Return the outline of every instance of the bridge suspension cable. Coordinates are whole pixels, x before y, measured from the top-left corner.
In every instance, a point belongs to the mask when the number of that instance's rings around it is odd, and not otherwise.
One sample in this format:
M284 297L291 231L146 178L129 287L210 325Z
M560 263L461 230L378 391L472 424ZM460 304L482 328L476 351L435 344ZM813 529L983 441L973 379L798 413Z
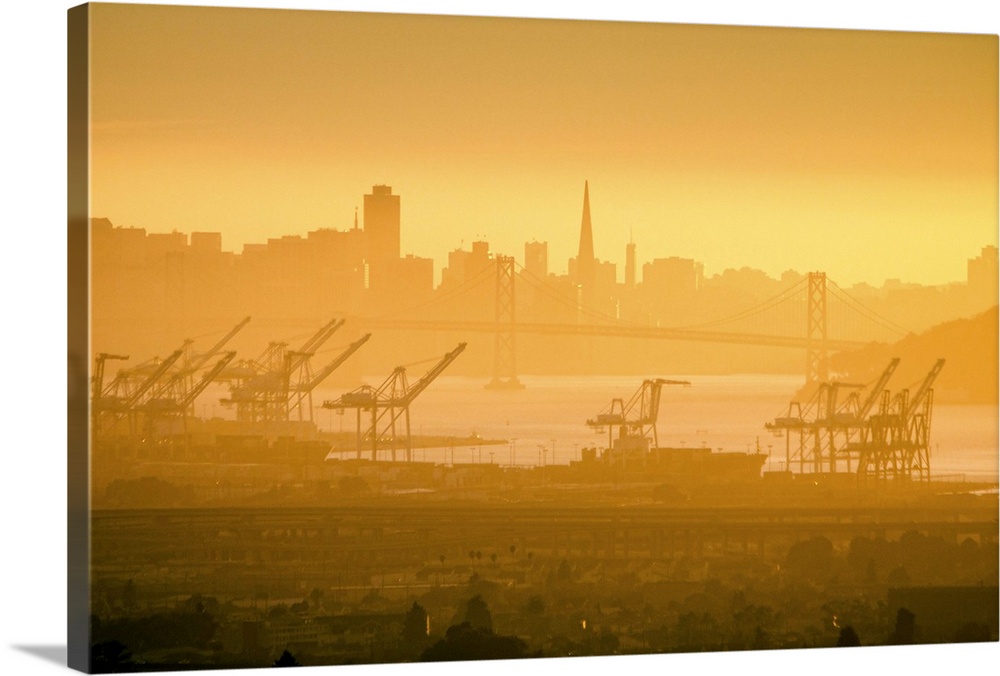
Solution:
M795 298L806 290L808 279L804 278L791 287L773 297L735 314L717 320L677 328L695 329L713 327L742 320L762 313Z
M641 326L639 324L608 315L598 310L586 306L574 299L569 298L563 294L553 289L542 280L515 261L515 265L522 274L522 278L530 284L532 289L537 291L558 302L565 307L578 311L582 314L614 324L625 326Z
M833 295L843 302L855 312L859 313L865 318L883 328L900 335L908 335L914 332L878 314L855 299L846 291L837 285L834 281L828 280L829 289L833 292Z

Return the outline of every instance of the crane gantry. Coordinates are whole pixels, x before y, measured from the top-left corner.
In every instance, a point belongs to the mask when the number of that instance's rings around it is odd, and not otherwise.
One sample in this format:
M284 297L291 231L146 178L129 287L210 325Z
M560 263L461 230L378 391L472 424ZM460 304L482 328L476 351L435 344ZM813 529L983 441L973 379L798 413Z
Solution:
M370 450L372 461L377 460L380 451L389 450L392 461L396 461L396 452L402 439L407 463L412 461L412 442L410 420L410 405L465 349L467 343L460 343L455 349L447 353L423 376L412 384L407 381L406 366L399 366L376 388L366 385L344 394L339 399L323 402L323 408L343 411L349 409L357 410L357 439L356 452L359 460L363 450ZM370 417L366 422L361 421L364 412ZM396 428L401 418L403 429Z
M832 381L820 383L810 398L803 403L796 401L790 402L787 414L765 424L765 429L786 434L786 462L789 469L797 461L800 473L843 472L881 479L929 479L929 441L934 382L944 365L945 359L938 359L911 398L908 388L893 395L886 387L899 364L899 358L893 358L864 396L865 385ZM839 392L845 389L853 390L842 401ZM797 436L797 443L793 448L792 435Z
M614 398L604 410L592 419L588 419L586 425L596 429L608 428L608 452L622 465L639 460L644 462L652 440L653 448L659 447L657 424L661 390L664 385L690 385L690 381L657 379L646 379L627 402L621 398ZM614 431L618 430L618 439L614 438Z
M933 402L933 385L945 363L945 359L938 359L911 397L907 387L893 395L887 390L882 393L878 412L870 417L868 424L862 431L858 470L859 476L880 481L888 479L929 481L930 477L930 436Z
M311 359L318 351L345 323L344 319L333 319L319 329L296 350L290 350L287 342L272 341L256 359L240 361L232 368L224 372L222 377L231 381L230 396L220 401L226 406L235 405L237 420L244 424L261 424L266 429L269 424L288 422L290 411L297 409L301 420L303 416L303 401L311 399L311 390L364 343L370 334L352 344L346 353L335 359L332 369L329 364L321 370L323 377L318 379L311 372ZM312 408L310 404L304 414L312 421Z
M867 385L834 381L818 383L812 395L804 403L794 399L789 405L787 413L765 424L765 429L784 432L786 440L786 463L789 468L797 461L800 473L807 472L818 473L824 471L836 472L846 467L846 471L851 472L852 460L856 460L858 453L858 437L872 407L899 364L899 358L893 358L862 401L861 396ZM840 394L842 390L850 390L848 396L841 401ZM797 438L797 445L792 449L792 436Z
M206 381L205 374L196 383L195 376L251 319L245 317L204 353L192 355L190 348L194 341L190 339L184 340L181 346L164 359L155 357L129 369L121 369L109 384L104 385L106 362L110 360L127 360L129 356L104 353L97 354L92 389L93 430L96 438L112 433L122 419L129 418L128 436L135 438L140 429L147 431L147 437L155 433L154 418L165 415L175 416L180 414L186 417L193 409L194 400L234 357L236 353L228 353L222 359L223 365L217 364L209 370L210 376Z

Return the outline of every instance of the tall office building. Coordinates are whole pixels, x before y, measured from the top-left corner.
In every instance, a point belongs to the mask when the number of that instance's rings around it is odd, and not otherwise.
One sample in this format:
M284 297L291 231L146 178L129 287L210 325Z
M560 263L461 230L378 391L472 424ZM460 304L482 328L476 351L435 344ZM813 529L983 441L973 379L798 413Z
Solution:
M626 246L625 279L625 286L629 289L634 289L636 285L636 246L634 242L630 241Z
M367 258L369 262L377 264L381 262L400 259L400 199L398 195L392 195L392 187L385 185L374 185L371 193L364 196L363 226L367 243Z
M585 180L585 186L579 247L577 259L577 268L580 282L584 284L592 282L595 257L594 253L593 236L589 200L589 183Z
M596 261L594 254L593 235L589 199L589 183L585 181L583 205L578 254L576 258L570 261L570 274L577 289L578 301L584 306L594 306L596 291L595 287Z

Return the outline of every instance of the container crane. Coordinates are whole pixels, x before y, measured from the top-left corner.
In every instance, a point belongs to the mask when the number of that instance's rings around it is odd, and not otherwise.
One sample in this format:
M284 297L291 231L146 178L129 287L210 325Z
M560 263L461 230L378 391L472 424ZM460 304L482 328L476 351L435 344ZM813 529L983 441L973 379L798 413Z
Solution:
M101 433L112 430L122 418L128 416L130 420L130 433L135 434L136 422L135 418L141 401L184 354L183 348L175 351L164 360L154 359L139 368L128 371L121 371L101 395L102 404L101 411L107 415L109 419L106 424L101 425ZM136 380L135 373L152 369L145 377L136 384L131 384Z
M903 389L890 399L890 391L884 391L880 401L879 412L871 417L866 428L862 430L862 440L858 474L880 480L891 478L898 480L915 478L926 482L930 477L929 455L933 400L933 384L943 368L946 360L938 358L911 398L908 389Z
M187 423L188 415L196 399L226 367L237 356L235 351L226 352L214 366L203 373L198 382L182 392L178 398L170 397L151 397L142 408L145 418L147 436L151 439L156 433L156 420L165 417L182 417L185 441L187 437Z
M338 410L355 409L357 413L357 453L359 460L363 448L367 443L373 461L377 460L381 445L388 442L392 460L396 460L397 444L402 433L405 444L406 462L412 461L412 444L410 418L410 405L466 348L467 343L460 343L455 349L447 353L419 380L411 384L407 380L405 366L396 367L388 378L377 388L365 385L341 396L338 400L323 402L323 408ZM370 420L363 432L362 412L370 413ZM402 417L404 430L397 430L397 425Z
M849 412L853 402L866 385L833 381L819 384L814 394L800 411L801 420L784 429L798 428L800 440L798 454L801 469L804 464L811 463L814 472L821 472L827 460L829 472L836 472L841 451L837 439L838 432L845 434L845 446L847 430L856 418ZM853 390L843 402L840 398L841 390ZM790 465L791 458L786 458Z
M91 404L92 408L92 429L96 438L103 434L102 415L119 407L121 403L119 399L104 391L104 379L107 360L128 360L130 356L105 353L99 353L96 358L95 370L92 380Z
M678 385L691 386L689 381L658 379L646 379L627 402L620 398L614 398L606 409L593 418L586 421L587 425L598 430L608 428L608 452L617 449L617 454L624 463L627 450L634 454L639 453L644 457L649 447L649 440L652 438L654 448L658 447L657 421L662 387L666 385ZM616 445L613 432L618 429L618 440Z
M120 370L110 385L104 386L105 362L112 359L127 360L127 356L102 353L98 355L93 385L95 429L99 434L117 424L126 414L132 417L130 424L133 434L137 425L135 418L139 413L148 413L159 408L171 409L179 400L194 401L188 395L195 387L194 374L206 364L250 321L250 317L246 317L229 330L221 339L206 352L192 357L190 351L193 340L188 339L166 360L154 358L132 368ZM208 383L197 388L199 394ZM213 379L219 375L214 368ZM102 414L107 420L101 422ZM151 428L147 421L146 428Z
M223 373L223 377L232 381L229 397L220 401L225 405L236 405L238 420L245 423L287 422L291 395L312 379L309 369L309 358L345 323L344 319L333 319L318 330L298 350L289 350L286 342L271 342L257 359L241 363Z
M92 381L92 400L95 402L99 400L104 393L104 386L105 362L109 360L129 360L129 355L120 355L105 353L99 353L96 358L96 363L95 372Z
M865 400L860 399L866 385L836 381L820 383L811 397L804 404L797 401L790 402L787 414L765 424L765 429L785 432L786 442L786 466L790 467L794 461L798 460L800 472L805 472L807 467L814 472L822 472L825 464L830 472L838 472L842 458L846 463L846 470L850 473L852 455L856 455L859 447L856 438L867 423L868 414L898 365L899 359L894 357L875 383ZM791 436L794 431L798 437L798 447L793 455L791 447ZM845 389L852 390L846 398L841 401L840 392Z

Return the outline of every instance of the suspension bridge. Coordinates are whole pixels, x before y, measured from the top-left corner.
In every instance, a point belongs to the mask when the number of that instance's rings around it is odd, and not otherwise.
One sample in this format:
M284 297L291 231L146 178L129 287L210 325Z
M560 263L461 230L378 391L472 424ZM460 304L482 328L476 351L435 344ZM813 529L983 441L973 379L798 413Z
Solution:
M406 313L357 319L363 330L406 330L493 334L495 343L492 387L519 388L516 365L518 335L633 338L764 346L805 350L806 382L822 382L828 379L828 356L831 352L856 349L875 342L894 342L911 332L863 305L821 272L812 272L774 296L741 311L714 320L692 325L666 326L627 320L584 305L579 292L573 299L516 263L513 257L498 255L492 264L420 306L409 308ZM519 321L519 286L573 316L574 322ZM461 306L462 300L479 302L480 316L486 300L492 300L494 311L491 319L455 319L442 316L441 308ZM492 284L492 299L486 293Z

